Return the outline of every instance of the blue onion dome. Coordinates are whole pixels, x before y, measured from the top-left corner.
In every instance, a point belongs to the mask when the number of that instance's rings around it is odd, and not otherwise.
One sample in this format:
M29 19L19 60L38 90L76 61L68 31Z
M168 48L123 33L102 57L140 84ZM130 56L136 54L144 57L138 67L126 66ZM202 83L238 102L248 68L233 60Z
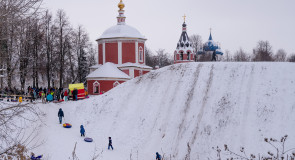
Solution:
M218 44L214 41L213 40L211 33L210 31L210 33L209 40L205 43L203 47L204 51L216 51L218 48L219 50L219 48Z

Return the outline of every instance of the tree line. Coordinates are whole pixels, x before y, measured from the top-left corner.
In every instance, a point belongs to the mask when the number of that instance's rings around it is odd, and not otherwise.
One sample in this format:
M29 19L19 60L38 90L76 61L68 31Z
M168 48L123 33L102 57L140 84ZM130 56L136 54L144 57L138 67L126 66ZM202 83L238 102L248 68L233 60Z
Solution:
M221 61L226 61L231 62L229 61L238 62L261 61L267 61L288 62L295 62L295 53L293 53L288 56L287 52L283 49L280 49L276 52L274 52L271 45L269 41L265 40L265 41L262 40L258 41L256 46L253 50L251 54L246 52L241 48L233 53L232 55L229 50L225 50L224 54L222 57ZM190 36L190 40L192 41L193 47L195 50L197 52L202 49L203 45L202 38L200 35L194 34L194 35ZM199 56L199 59L195 61L208 61L212 60L210 55L202 55L204 56Z
M261 41L263 40L257 42L257 46L253 49L252 53L248 53L241 48L236 51L232 54L229 50L225 50L224 54L220 57L220 61L233 62L252 62L264 61L287 62L295 62L295 53L292 53L288 56L287 52L283 49L280 49L276 52L273 51L271 44L267 41ZM174 60L173 55L175 54L168 53L163 49L159 49L154 53L148 48L146 47L145 51L146 55L146 64L154 68L160 67L159 68L169 65L173 64ZM196 53L201 50L202 50L203 46L202 37L199 35L195 34L189 37L193 47ZM205 62L206 61L211 61L213 55L209 54L204 54L202 55L197 55L195 61Z
M15 82L20 82L21 90L25 89L26 84L35 87L39 87L41 82L47 82L47 87L63 87L68 84L77 82L84 83L87 75L89 66L96 64L96 52L94 47L90 41L88 34L82 26L72 27L64 10L58 10L54 17L49 10L45 10L40 8L42 4L42 0L0 0L0 69L5 67L5 77L1 79L0 86L2 89L5 78L8 88L12 88Z

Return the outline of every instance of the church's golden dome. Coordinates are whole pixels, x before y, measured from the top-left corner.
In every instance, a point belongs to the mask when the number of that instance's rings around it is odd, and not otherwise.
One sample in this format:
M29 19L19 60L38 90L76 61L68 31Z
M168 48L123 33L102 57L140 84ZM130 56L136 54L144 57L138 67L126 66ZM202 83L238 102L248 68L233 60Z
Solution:
M124 9L125 5L122 1L123 0L120 0L120 3L118 5L119 9L122 10Z

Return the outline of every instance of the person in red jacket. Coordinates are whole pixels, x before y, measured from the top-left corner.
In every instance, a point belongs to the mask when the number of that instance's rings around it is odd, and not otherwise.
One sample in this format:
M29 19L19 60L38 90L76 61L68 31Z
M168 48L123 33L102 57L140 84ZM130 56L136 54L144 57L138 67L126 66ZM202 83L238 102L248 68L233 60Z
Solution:
M65 89L64 95L65 101L67 101L68 95L67 89L66 91Z

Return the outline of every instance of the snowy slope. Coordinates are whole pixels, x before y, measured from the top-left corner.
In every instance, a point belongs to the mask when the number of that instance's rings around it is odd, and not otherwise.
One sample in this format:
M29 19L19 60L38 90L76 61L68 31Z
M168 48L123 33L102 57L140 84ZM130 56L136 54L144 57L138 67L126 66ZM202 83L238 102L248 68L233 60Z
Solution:
M171 155L172 159L178 160L183 159L187 153L187 142L191 147L190 159L216 159L216 152L211 148L227 144L234 150L238 151L242 145L246 148L247 153L263 152L272 149L262 140L266 137L279 138L286 134L290 135L286 147L295 147L295 74L295 63L191 63L187 64L179 64L166 67L129 81L115 88L104 95L92 97L87 100L57 104L48 104L40 106L47 114L39 135L39 139L45 139L45 144L35 150L36 153L41 153L50 160L64 160L70 158L75 142L77 142L77 156L82 160L89 160L93 154L95 147L100 153L100 159L109 160L125 160L130 159L130 153L134 159L145 160L155 159L155 152L165 153L166 157ZM64 109L66 121L72 123L73 129L63 129L58 123L57 113L59 108ZM86 135L94 138L94 143L85 143L79 134L79 127L82 123L85 127ZM108 136L113 138L114 151L107 151Z

